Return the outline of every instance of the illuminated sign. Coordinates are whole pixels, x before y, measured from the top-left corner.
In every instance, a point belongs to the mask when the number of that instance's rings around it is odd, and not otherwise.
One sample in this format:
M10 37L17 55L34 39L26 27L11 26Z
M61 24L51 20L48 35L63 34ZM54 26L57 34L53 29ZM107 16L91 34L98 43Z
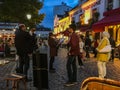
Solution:
M97 0L89 0L89 1L85 3L80 7L85 10L86 9L91 7L92 5L93 7L95 3L96 5Z

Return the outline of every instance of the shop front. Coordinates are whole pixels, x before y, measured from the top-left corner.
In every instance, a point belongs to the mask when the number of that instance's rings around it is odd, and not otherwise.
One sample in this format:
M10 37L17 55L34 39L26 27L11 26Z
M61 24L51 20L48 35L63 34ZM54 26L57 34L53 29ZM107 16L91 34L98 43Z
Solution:
M116 45L119 45L120 43L120 8L118 8L113 10L105 12L104 13L103 15L106 16L101 20L94 24L93 24L92 28L94 31L94 32L98 33L99 32L108 31L111 36L113 37L116 42Z

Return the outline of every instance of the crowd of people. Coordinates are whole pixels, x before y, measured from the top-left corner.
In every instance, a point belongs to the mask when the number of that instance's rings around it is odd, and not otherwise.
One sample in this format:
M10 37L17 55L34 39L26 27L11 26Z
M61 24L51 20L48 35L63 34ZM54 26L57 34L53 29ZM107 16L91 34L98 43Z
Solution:
M95 58L97 59L98 73L98 77L103 78L107 77L106 76L106 64L109 60L110 61L114 62L114 50L116 46L115 43L114 39L110 36L108 32L104 31L102 34L102 40L98 41L98 39L96 39L92 41L87 33L85 37L81 36L76 33L75 32L76 28L75 24L71 24L68 29L69 33L68 39L66 45L68 51L67 55L68 55L67 59L66 68L67 72L68 80L65 84L66 85L73 85L77 83L77 72L76 57L78 61L78 67L80 67L84 68L84 64L83 61L84 59L89 60L90 56L90 50L92 50ZM26 26L23 24L22 23L17 31L16 29L15 36L15 45L17 52L18 57L19 55L19 62L18 73L24 74L25 75L27 80L28 80L28 73L30 58L29 58L33 53L35 51L41 46L43 45L45 46L49 46L49 56L50 54L49 63L49 72L51 73L55 73L56 71L56 70L53 65L54 65L55 57L57 56L59 48L62 44L64 41L64 39L59 39L61 40L56 39L55 35L51 32L49 34L48 40L48 44L41 39L39 39L39 44L36 37L35 30L35 28L31 28L29 32L27 31L26 30ZM101 49L108 45L111 45L111 51L107 52L101 52ZM86 53L85 57L84 57L83 53ZM93 49L90 48L93 46Z
M11 47L14 47L14 43L12 39L10 38L3 38L1 39L0 40L0 50L2 57L9 57L11 52Z
M95 58L97 59L98 73L98 77L101 78L105 78L106 76L106 63L109 61L114 62L114 51L116 46L115 44L115 40L111 37L113 36L110 36L108 32L104 31L102 34L102 39L98 41L97 37L96 39L92 41L89 36L89 34L85 34L87 35L85 37L81 36L80 36L76 33L75 32L76 29L74 24L71 24L69 27L69 34L68 38L69 37L67 45L68 53L67 63L66 65L68 80L65 84L66 86L73 85L77 83L77 71L76 58L77 56L79 66L77 67L81 67L84 68L83 59L84 59L83 55L85 50L86 56L85 54L86 60L89 60L90 56L90 50L92 50ZM53 68L53 64L55 59L55 56L57 56L57 51L60 45L59 44L58 46L59 42L58 40L57 42L55 37L51 32L49 35L48 44L49 42L50 52L50 60L49 67L50 65L49 69L51 73L55 72L55 68ZM110 46L111 50L106 52L104 51L105 52L100 51L107 46Z

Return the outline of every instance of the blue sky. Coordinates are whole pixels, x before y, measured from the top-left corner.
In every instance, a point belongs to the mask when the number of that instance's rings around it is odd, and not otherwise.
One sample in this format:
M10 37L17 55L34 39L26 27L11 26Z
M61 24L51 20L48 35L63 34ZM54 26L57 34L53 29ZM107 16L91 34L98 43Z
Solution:
M53 28L53 6L58 5L60 5L62 1L63 2L64 2L69 6L73 7L77 4L78 0L44 0L44 5L42 9L41 8L40 13L45 13L46 15L44 19L41 24L41 25L45 25L43 26Z

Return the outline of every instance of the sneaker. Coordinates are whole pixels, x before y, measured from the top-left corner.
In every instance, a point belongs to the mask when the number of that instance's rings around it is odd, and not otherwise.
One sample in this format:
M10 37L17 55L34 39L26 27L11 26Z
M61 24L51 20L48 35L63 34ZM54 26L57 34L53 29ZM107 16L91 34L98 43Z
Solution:
M71 82L67 82L63 85L67 86L71 86L76 84L72 82Z

